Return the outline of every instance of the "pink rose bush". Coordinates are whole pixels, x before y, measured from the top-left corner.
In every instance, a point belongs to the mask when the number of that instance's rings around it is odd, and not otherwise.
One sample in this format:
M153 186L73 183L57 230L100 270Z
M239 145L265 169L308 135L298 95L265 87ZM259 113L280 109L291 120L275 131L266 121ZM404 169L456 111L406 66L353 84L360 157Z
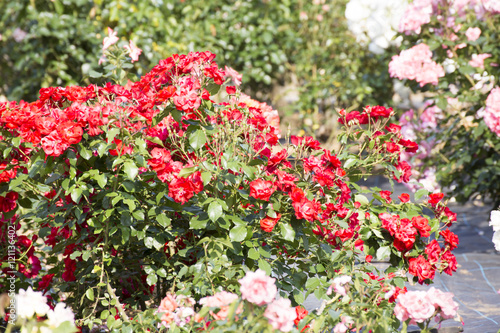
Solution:
M400 23L400 36L403 40L400 55L394 55L389 65L390 77L409 80L405 82L417 96L425 96L424 101L416 103L412 111L404 114L401 118L403 133L419 143L418 153L402 157L413 169L411 184L421 183L432 192L446 187L455 199L462 202L479 195L484 198L499 198L500 189L493 184L500 181L500 177L494 166L488 162L500 153L498 121L498 78L500 74L500 53L494 29L500 22L498 1L466 0L462 1L440 0L417 0L409 5ZM419 82L419 88L411 82Z

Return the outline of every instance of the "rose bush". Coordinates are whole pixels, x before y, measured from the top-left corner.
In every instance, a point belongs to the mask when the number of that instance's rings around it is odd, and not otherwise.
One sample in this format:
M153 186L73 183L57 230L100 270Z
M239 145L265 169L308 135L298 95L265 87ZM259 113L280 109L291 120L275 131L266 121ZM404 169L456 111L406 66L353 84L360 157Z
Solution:
M161 331L161 322L191 325L211 315L218 326L243 318L251 323L252 310L240 315L232 294L240 293L245 302L267 306L262 314L265 324L282 331L292 330L290 306L300 306L311 293L323 302L320 308L298 324L299 331L308 325L316 332L325 327L390 331L401 325L393 315L396 296L405 292L405 281L431 283L435 273L454 273L457 262L452 252L459 240L447 227L456 221L456 215L447 208L442 194L419 190L411 201L408 194L392 199L392 194L358 184L374 174L388 176L392 182L408 182L412 168L400 158L402 152L414 153L419 146L403 137L400 126L389 121L395 111L381 106L367 106L359 111L340 111L339 150L329 151L311 137L282 138L277 111L242 94L214 61L215 55L207 51L173 56L163 60L135 83L42 88L37 102L5 102L0 104L2 166L0 196L2 242L7 240L7 228L14 226L19 234L12 247L17 259L14 271L2 260L2 275L15 275L20 288L32 287L50 298L50 305L62 299L74 310L77 326L106 327L113 332ZM125 53L112 43L105 49L111 79L124 83L127 77L115 64L125 63ZM373 258L390 261L388 269L371 263ZM212 309L199 313L195 301ZM416 202L426 195L428 200Z
M496 201L500 200L499 182L500 168L497 161L500 154L500 131L498 126L500 117L500 89L498 85L500 52L497 46L499 41L497 31L500 15L497 1L484 0L456 1L441 0L423 1L413 1L400 22L400 37L404 38L401 54L393 56L389 69L390 76L403 79L413 92L423 94L425 98L422 109L409 111L401 117L402 132L409 138L418 142L420 149L415 155L402 157L415 168L415 179L432 192L442 188L462 203L473 197Z

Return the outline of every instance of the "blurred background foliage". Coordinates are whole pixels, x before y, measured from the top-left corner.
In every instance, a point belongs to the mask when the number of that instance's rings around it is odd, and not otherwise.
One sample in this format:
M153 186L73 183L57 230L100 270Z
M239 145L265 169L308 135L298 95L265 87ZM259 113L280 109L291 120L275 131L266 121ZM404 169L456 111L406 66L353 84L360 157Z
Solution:
M91 70L99 71L98 61L101 54L102 40L107 34L107 27L113 28L124 43L131 38L143 52L134 69L140 76L161 60L173 54L209 50L217 54L219 66L227 65L242 73L245 92L270 103L280 111L284 132L289 125L292 133L316 134L323 142L334 136L336 109L361 107L370 104L386 104L392 100L393 88L387 72L390 51L377 56L358 43L348 29L344 13L347 0L171 0L18 0L0 2L0 94L11 100L36 101L40 87L104 83L88 77Z

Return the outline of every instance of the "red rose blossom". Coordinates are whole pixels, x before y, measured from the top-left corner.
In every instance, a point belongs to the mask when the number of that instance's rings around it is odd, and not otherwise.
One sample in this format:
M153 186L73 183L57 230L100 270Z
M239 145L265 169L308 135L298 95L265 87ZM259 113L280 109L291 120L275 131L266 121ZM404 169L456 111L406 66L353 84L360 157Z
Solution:
M281 214L277 213L276 216L277 214L276 218L272 218L266 215L266 217L265 218L260 220L260 228L265 232L272 232L272 231L274 227L280 219L281 218Z
M276 186L271 181L267 181L262 179L258 179L253 181L250 183L250 196L260 200L269 201L269 200L271 196L275 191L276 190Z
M417 277L418 277L418 281L421 285L425 279L433 279L435 275L435 271L430 263L421 255L416 258L411 258L409 261L409 273Z
M428 220L425 218L420 216L416 216L411 219L413 225L419 232L422 238L423 237L429 237L431 228L428 223Z
M410 198L410 195L407 193L403 193L399 196L398 197L402 203L404 203L409 202Z

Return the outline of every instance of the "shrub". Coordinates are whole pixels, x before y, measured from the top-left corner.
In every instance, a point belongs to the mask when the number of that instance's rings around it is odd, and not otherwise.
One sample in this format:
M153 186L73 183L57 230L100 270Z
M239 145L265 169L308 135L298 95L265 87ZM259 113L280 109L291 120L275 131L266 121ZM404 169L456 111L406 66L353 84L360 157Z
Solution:
M498 184L500 173L500 167L497 162L500 151L500 132L498 128L499 109L498 66L499 53L497 28L500 10L494 1L451 2L442 0L430 3L417 1L411 4L401 22L400 30L404 39L404 50L393 58L389 66L390 75L404 80L415 92L422 92L426 97L423 109L410 111L402 116L403 132L407 133L408 137L419 142L421 149L414 157L404 157L419 171L415 178L432 190L442 187L462 203L474 197L499 201L500 195Z
M2 237L12 239L14 254L18 259L13 269L7 260L2 262L3 274L18 278L18 289L32 287L58 301L61 294L74 311L79 326L105 326L116 332L160 330L157 325L179 308L193 308L180 317L191 325L213 320L215 326L238 325L238 297L220 292L240 293L245 301L245 325L254 325L252 314L265 325L286 331L291 329L291 310L279 315L276 310L301 305L311 293L324 302L319 310L300 323L300 329L309 324L315 331L332 326L373 329L396 330L401 323L392 315L397 295L405 292L406 272L418 283L431 283L436 272L454 273L457 264L452 252L459 240L447 227L456 221L456 215L446 207L442 194L429 194L428 201L413 203L407 194L393 200L391 192L364 188L355 183L377 171L399 182L407 182L412 169L400 157L401 152L416 152L418 145L402 137L399 126L389 122L394 110L380 106L366 107L362 111L340 112L340 122L344 129L339 138L340 148L334 152L322 148L314 138L292 136L287 145L280 146L279 117L269 105L249 99L231 84L219 91L226 75L214 61L215 55L207 51L173 56L163 60L138 81L124 86L116 84L44 88L36 102L5 102L0 104L1 144L3 155L0 195ZM247 280L251 270L256 273L269 294L253 295ZM113 47L105 51L109 61L123 62L124 54ZM373 258L391 262L386 270L371 264ZM126 80L110 62L115 81ZM15 227L21 235L11 238L5 230ZM271 275L280 299L273 301ZM229 321L223 321L220 311L231 313ZM425 190L418 191L415 200L429 193ZM193 306L197 300L206 310ZM252 306L269 305L256 311ZM195 324L194 310L200 311ZM214 310L232 304L232 308Z

